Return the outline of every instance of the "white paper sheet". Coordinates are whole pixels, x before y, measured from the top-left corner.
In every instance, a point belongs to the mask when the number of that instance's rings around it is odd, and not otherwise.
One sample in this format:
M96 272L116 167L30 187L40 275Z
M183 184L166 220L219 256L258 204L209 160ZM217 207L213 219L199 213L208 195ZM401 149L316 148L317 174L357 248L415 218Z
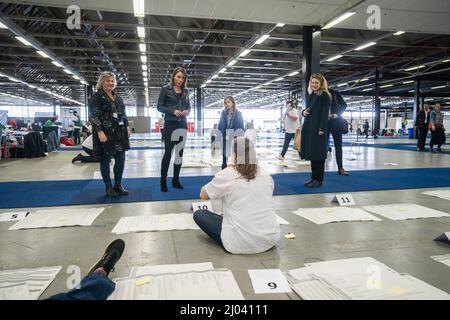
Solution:
M32 300L31 294L28 286L25 282L20 284L16 284L8 286L0 287L0 301L3 300Z
M21 220L29 213L25 211L20 211L22 212L9 212L1 213L0 216L0 222L4 222L17 221Z
M277 215L276 214L277 222L281 225L286 225L291 224L286 220L284 219Z
M146 274L154 274L152 275L160 274L181 273L195 271L203 271L210 270L214 269L212 262L205 262L203 263L177 264L159 265L150 265L146 266L132 267L130 274L130 277L140 277Z
M177 214L151 215L143 216L125 217L121 218L112 231L112 233L120 234L132 232L160 231L181 230L186 230L190 229L194 230L198 230L199 228L193 220L193 216L192 213L179 213Z
M90 226L97 217L102 213L105 208L88 208L66 209L56 209L40 210L31 213L26 217L9 228L9 230L29 229L38 228L50 228L70 226Z
M37 300L52 282L60 271L63 266L54 266L52 267L48 267L28 269L22 269L8 270L0 271L0 287L14 286L19 285L26 284L28 287L30 295L33 300ZM21 291L24 288L20 288Z
M363 209L390 219L393 220L398 220L417 219L421 218L444 217L449 217L450 215L444 212L436 210L415 204L394 204L390 205L362 206Z
M427 195L428 195L441 198L446 200L450 200L450 190L430 190L432 191L426 191L421 193Z
M292 292L291 288L290 288L286 278L282 273L280 269L252 269L248 271L252 284L255 294L276 293L288 293Z
M141 164L145 162L145 160L143 159L126 159L125 164L125 165L130 164Z
M450 254L445 255L431 256L432 259L438 262L445 264L445 265L450 266Z
M206 167L209 166L201 161L183 161L182 166L184 168L199 168Z
M148 274L137 277L131 277L115 279L116 285L116 289L107 300L126 300L130 299L137 300L244 300L243 296L239 288L231 271L224 269L216 269L214 270L189 272L173 274Z
M359 221L383 221L378 218L359 208L339 207L325 207L323 208L301 208L295 211L291 211L295 214L299 216L309 220L317 224L322 224L334 222Z

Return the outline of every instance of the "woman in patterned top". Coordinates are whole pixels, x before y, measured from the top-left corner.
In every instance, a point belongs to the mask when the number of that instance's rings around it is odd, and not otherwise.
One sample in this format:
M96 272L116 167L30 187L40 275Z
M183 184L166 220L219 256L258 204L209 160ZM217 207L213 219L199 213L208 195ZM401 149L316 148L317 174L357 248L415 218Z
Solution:
M102 72L100 76L96 87L97 91L92 98L90 102L90 106L92 113L93 136L94 142L93 146L94 154L100 158L100 169L106 190L106 195L110 197L121 195L127 195L130 193L121 185L125 162L125 151L130 149L129 141L130 131L123 101L120 97L115 94L114 90L117 84L115 74L111 72ZM115 184L113 189L110 176L110 161L113 156L115 161L114 168L114 176Z

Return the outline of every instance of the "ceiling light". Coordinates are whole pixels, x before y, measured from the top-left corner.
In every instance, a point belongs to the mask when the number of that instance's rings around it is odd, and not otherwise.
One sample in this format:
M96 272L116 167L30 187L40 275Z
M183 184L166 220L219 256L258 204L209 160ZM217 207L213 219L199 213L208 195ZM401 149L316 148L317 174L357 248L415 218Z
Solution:
M63 67L61 64L56 61L52 61L52 65L53 64L58 67Z
M63 69L64 72L68 74L69 74L73 73L67 69Z
M78 76L74 75L72 77L77 80L81 80L80 79Z
M138 26L137 29L138 37L141 38L145 38L145 28L141 26Z
M346 86L349 84L347 83L341 83L337 85L337 87L341 87Z
M148 69L147 65L142 65L142 69L143 71L147 71Z
M227 69L226 68L222 68L219 72L220 73L224 73Z
M361 90L363 91L370 91L373 89L371 88L367 88L365 89Z
M343 55L337 55L335 56L330 58L325 61L330 62L338 59L343 57Z
M283 27L286 25L283 23L277 23L276 27Z
M234 59L228 63L228 67L232 66L238 62L236 61L238 60Z
M25 45L28 46L32 46L32 44L24 38L19 36L16 36L15 38Z
M141 58L142 63L147 63L147 57L144 55L142 55Z
M144 53L146 52L146 44L141 43L140 45L139 43L139 50Z
M280 81L285 77L280 77L274 80L275 81Z
M290 76L294 76L300 73L298 72L300 71L295 71L287 75Z
M218 78L218 75L216 74L212 76L212 79L214 79Z
M359 51L374 45L376 45L376 42L369 42L354 49L355 51Z
M50 58L45 52L41 51L37 51L37 53L41 56L45 58Z
M410 90L407 92L412 93L416 92L414 91L416 90Z
M143 77L148 77L148 72L147 71L143 71Z
M404 84L410 84L415 82L412 80L408 81L401 82Z
M437 89L442 89L448 87L446 85L443 85L439 86L431 87L432 90Z
M89 83L85 81L81 81L81 83L85 85L89 85Z
M269 34L265 34L263 35L254 43L258 45L262 43L271 36Z
M403 70L405 71L410 71L415 70L426 67L425 65L420 65L418 66L413 67L405 69Z
M145 17L145 0L133 0L133 4L134 16L137 17Z
M447 60L443 60L442 63L445 63L450 62L450 59L445 59Z
M394 84L390 84L386 85L380 86L380 88L386 88L394 86L392 85Z
M396 36L397 36L401 35L405 33L405 31L397 31L397 32L393 34Z
M2 23L0 21L0 29L8 29L8 27Z
M212 80L210 79L206 81L207 84L212 82Z
M325 25L322 29L328 29L343 21L352 16L357 12L348 12L334 19Z
M244 52L243 50L239 56L240 57L244 57L249 53L250 53L251 50L249 49L245 49Z

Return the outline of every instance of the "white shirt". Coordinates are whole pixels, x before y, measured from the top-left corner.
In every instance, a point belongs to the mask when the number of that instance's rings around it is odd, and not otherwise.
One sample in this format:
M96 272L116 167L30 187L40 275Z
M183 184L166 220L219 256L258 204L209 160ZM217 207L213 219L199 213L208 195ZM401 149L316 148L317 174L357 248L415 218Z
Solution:
M90 135L83 141L82 146L90 150L93 150L93 136L92 134Z
M248 138L249 140L253 142L254 145L256 145L257 141L257 133L255 129L247 129L245 132L244 137Z
M300 113L298 109L296 108L289 108L286 115L284 119L285 129L286 129L286 133L295 133L297 128L301 127L300 126ZM291 119L288 115L295 117L297 117L297 120L295 120Z
M262 168L258 166L258 171L255 179L248 181L240 176L240 174L232 167L230 166L216 174L213 180L205 186L206 191L208 195L212 200L219 199L223 199L223 217L221 237L224 246L227 251L236 254L251 254L263 252L271 248L278 243L280 236L280 230L273 204L273 197L274 183L272 177Z

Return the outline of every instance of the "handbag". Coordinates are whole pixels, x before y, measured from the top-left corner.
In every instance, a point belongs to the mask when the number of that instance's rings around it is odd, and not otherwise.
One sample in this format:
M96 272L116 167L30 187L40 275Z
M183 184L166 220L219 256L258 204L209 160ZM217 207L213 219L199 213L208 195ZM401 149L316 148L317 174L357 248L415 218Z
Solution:
M347 134L349 130L348 129L349 124L348 124L347 120L341 117L338 118L339 124L339 132L340 130L342 134Z
M294 140L294 144L293 149L297 150L299 153L301 150L301 132L302 128L300 127L298 128L297 128L295 133Z

